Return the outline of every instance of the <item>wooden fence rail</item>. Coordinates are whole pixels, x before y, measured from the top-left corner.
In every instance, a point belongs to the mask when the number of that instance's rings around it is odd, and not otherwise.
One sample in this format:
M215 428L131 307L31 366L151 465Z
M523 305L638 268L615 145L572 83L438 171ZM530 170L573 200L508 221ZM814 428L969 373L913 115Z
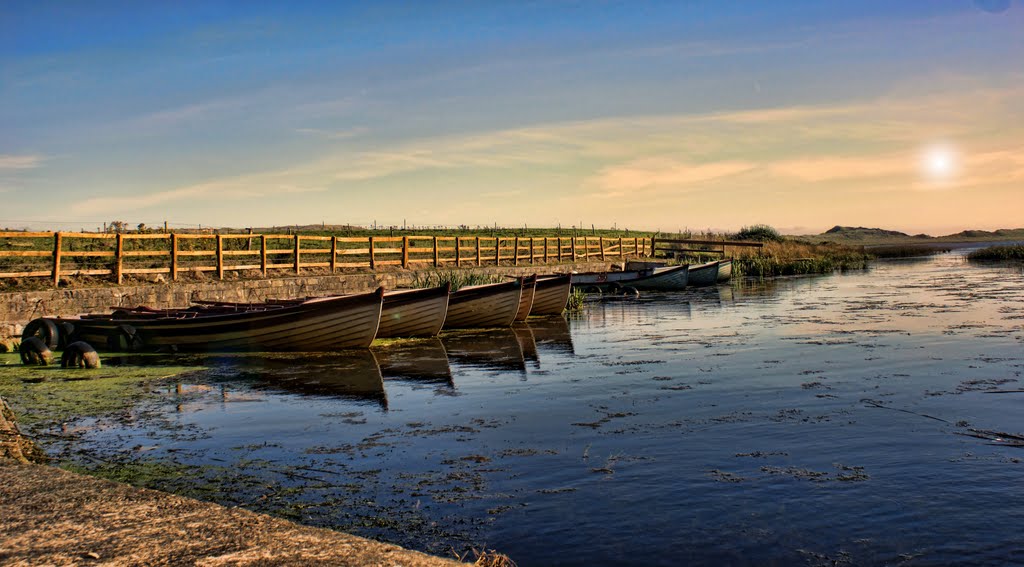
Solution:
M654 240L649 238L569 237L484 237L444 236L349 237L306 235L256 234L123 234L51 232L0 232L0 278L49 277L56 286L63 277L82 275L107 275L120 284L128 274L164 274L176 281L182 272L214 272L219 280L231 271L257 270L264 276L271 270L285 270L296 275L309 268L326 268L333 272L346 268L377 269L384 266L425 267L504 265L516 266L553 262L650 256L655 252Z
M687 239L674 239L651 237L651 258L664 257L671 257L688 254L715 254L724 257L729 253L728 248L762 248L764 244L760 242L713 240Z

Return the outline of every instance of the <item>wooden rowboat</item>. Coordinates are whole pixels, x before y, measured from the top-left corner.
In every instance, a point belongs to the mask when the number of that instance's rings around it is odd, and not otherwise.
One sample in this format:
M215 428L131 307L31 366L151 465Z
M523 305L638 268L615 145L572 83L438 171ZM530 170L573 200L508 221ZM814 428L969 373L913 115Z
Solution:
M647 290L675 291L684 289L689 283L688 269L687 265L673 266L614 272L600 272L573 274L572 279L572 286L587 289L593 287L601 290L618 289L629 287Z
M377 338L415 337L433 337L439 333L446 318L450 295L450 283L439 287L388 292L384 296L380 326L377 332Z
M518 311L523 289L522 277L514 281L485 285L465 287L451 293L445 322L443 329L467 328L510 327Z
M731 259L719 260L719 265L717 278L717 282L720 283L726 282L730 280L732 272L733 260Z
M436 336L441 329L446 316L450 290L450 283L432 288L401 290L385 292L380 322L376 338L423 337ZM257 310L299 304L314 298L304 299L271 299L261 303L245 303L193 300L197 307L190 308L206 311L230 309L243 310Z
M119 350L143 350L172 349L186 351L331 351L349 348L366 348L373 341L379 324L384 294L382 289L363 294L312 299L299 303L269 306L265 308L232 310L224 307L211 310L137 313L127 310L107 316L99 315L51 319L64 329L69 323L73 340L84 340L98 349Z
M530 312L530 316L560 315L566 307L571 290L572 274L538 278L532 307Z
M525 321L530 314L535 298L536 287L538 279L536 275L533 275L523 278L523 287L520 301L514 321L520 322Z
M689 285L696 287L700 287L714 285L717 283L719 266L719 261L712 261L704 264L689 267Z

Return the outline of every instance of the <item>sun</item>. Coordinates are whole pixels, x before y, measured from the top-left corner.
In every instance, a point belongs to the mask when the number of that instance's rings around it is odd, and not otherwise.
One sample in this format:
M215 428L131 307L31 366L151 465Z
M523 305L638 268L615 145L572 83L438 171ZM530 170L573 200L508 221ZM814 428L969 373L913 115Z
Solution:
M947 143L935 143L924 148L921 152L919 158L919 166L922 176L929 181L936 183L944 183L953 181L959 173L960 167L960 156L955 147Z

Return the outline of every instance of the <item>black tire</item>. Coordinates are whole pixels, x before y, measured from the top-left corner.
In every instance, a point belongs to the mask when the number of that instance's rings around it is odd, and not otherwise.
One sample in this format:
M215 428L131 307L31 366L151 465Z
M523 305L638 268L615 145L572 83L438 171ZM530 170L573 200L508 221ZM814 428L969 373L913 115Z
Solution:
M623 289L622 285L616 282L612 282L607 285L607 291L612 294L617 294L615 295L621 294Z
M28 323L25 327L22 334L22 342L31 337L37 337L46 345L48 349L56 349L59 344L59 330L56 324L53 320L46 318L37 318Z
M632 286L626 286L621 289L621 294L626 297L639 297L640 295L639 290Z
M143 349L143 342L135 328L127 324L121 324L108 335L106 348L110 352L137 352Z
M19 351L22 363L26 365L34 365L45 366L51 364L53 360L53 356L52 352L46 344L37 336L29 336L21 341Z
M58 324L59 333L58 342L58 348L63 349L69 344L75 342L75 326L70 322L64 321Z
M62 354L61 363L61 368L87 368L91 369L100 368L101 364L99 356L93 347L84 341L78 341L67 345Z

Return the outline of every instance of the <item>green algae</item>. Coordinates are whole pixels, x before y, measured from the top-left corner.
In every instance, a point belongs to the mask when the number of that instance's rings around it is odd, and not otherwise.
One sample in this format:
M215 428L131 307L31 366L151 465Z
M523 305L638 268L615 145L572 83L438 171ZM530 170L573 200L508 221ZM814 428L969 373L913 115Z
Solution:
M6 398L16 413L20 424L34 429L68 422L79 418L96 417L119 413L128 409L149 392L153 383L185 373L203 369L195 366L136 365L128 366L107 365L98 369L63 369L58 366L23 366L17 354L1 354L0 359L0 396Z

